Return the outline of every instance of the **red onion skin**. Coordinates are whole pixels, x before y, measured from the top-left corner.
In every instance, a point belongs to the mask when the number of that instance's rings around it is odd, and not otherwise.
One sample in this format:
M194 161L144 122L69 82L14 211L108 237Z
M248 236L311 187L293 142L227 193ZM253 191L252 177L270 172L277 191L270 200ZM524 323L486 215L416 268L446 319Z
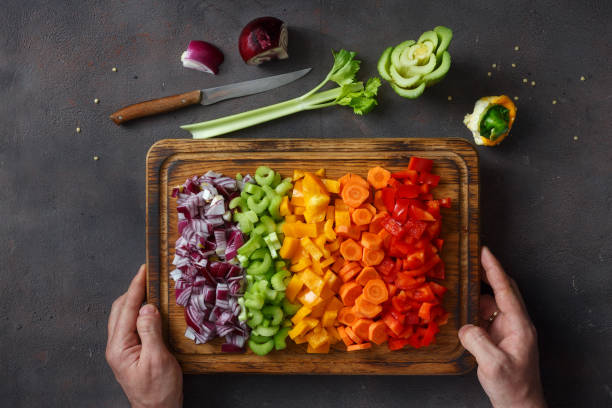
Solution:
M273 59L283 59L288 57L286 50L287 46L286 41L286 37L283 42L282 34L284 30L286 36L286 26L284 22L274 17L262 17L251 21L242 29L239 39L239 50L243 59L247 64L254 65L258 65L265 61ZM265 52L267 54L261 59L254 58Z

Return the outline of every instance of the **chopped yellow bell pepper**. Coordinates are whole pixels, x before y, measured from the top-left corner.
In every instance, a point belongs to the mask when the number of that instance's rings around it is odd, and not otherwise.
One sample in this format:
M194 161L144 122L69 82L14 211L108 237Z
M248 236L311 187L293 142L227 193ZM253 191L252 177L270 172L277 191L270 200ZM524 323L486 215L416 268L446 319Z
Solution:
M302 288L303 284L302 275L295 273L291 278L287 286L285 293L286 298L291 302L294 302L296 297Z
M323 327L328 327L333 326L338 314L338 311L332 310L326 310L323 315L322 320L321 318L321 323Z
M295 223L297 220L297 216L293 214L289 214L291 215L286 215L284 220L286 224L287 223Z
M289 332L289 337L293 339L304 334L305 333L318 325L319 321L317 319L311 318L306 317L296 325Z
M298 169L294 169L292 180L295 181L296 181L304 177L304 171Z
M290 236L286 236L283 241L283 243L279 252L280 256L285 259L289 259L293 257L296 253L300 245L300 241L296 238Z
M343 200L338 198L334 201L335 209L337 210L344 211L348 211L348 209L349 207L345 204Z
M291 210L291 206L289 202L289 197L287 196L283 196L279 207L280 215L284 217L288 215L291 215L292 211Z
M340 226L349 227L351 226L351 219L350 214L348 210L339 210L337 205L336 207L335 212L335 221L336 227Z
M297 325L299 323L310 314L312 310L308 307L306 306L302 306L298 311L291 319L292 322Z
M326 172L324 168L321 168L315 172L315 176L316 175L320 177L325 177Z
M322 291L325 284L322 278L314 273L309 267L302 272L302 279L305 285L313 292L318 296L320 295Z
M319 301L311 307L312 311L311 313L311 317L316 318L320 318L323 314L325 310L328 303L329 299L324 299L320 297L319 296L320 301Z
M321 277L325 274L324 273L323 269L322 269L319 261L313 260L311 267L312 271L317 275Z
M305 288L298 296L299 301L304 305L309 307L314 310L317 306L324 302L322 298L321 298L315 293L308 288Z
M300 241L301 245L315 261L319 261L323 255L322 251L318 248L318 247L311 239L307 237L303 237Z
M327 342L322 344L319 348L312 348L309 343L307 349L307 353L314 354L325 354L329 353L330 347L330 342Z
M342 340L340 335L336 328L337 327L332 326L327 328L327 331L330 337L330 342L331 344L335 344L341 341Z
M307 336L308 340L309 346L316 350L326 343L329 344L329 336L326 330L322 327L318 327L314 330Z
M295 206L294 209L294 214L297 215L301 215L305 214L306 210L306 208L302 206Z
M324 269L331 265L335 262L335 258L334 257L330 257L325 259L319 263L321 269Z
M298 262L290 266L290 271L294 272L298 272L302 271L313 264L309 257L302 257L300 258L299 258Z
M326 309L326 311L338 311L344 307L344 305L341 300L340 301L337 297L333 297L328 303Z
M327 209L326 216L326 220L330 220L333 222L335 218L335 207L333 206L328 206Z
M324 225L324 235L327 241L332 241L336 240L336 233L335 233L333 225L334 223L333 219L327 219L327 220Z
M335 194L339 194L340 190L340 184L337 180L329 179L323 179L322 181L326 188L329 193Z

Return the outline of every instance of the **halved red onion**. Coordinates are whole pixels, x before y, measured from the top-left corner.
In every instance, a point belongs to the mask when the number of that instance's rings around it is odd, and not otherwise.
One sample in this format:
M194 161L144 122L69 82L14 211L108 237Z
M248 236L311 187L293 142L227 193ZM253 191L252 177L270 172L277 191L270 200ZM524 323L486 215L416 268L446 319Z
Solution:
M276 59L284 59L288 58L287 48L288 46L288 35L286 23L274 17L262 17L251 21L242 29L239 39L239 50L242 57L245 62L250 65L258 65L264 62Z
M224 57L222 53L218 48L211 44L203 41L191 41L188 46L187 50L182 53L181 58L184 67L201 71L206 73L217 74L219 70L219 65L224 61Z

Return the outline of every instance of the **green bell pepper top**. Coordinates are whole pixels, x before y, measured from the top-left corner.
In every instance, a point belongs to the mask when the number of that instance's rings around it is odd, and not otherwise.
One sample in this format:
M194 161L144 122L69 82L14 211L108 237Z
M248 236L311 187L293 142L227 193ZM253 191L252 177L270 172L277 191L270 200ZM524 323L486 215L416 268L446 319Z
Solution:
M493 141L509 130L509 110L505 107L501 105L494 105L490 107L481 119L479 131L481 136L489 139Z

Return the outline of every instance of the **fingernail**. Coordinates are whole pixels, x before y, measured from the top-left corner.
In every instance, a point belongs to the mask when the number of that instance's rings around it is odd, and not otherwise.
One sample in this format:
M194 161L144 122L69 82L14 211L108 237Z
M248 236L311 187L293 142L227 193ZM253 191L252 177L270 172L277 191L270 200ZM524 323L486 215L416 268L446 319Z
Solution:
M156 313L156 307L150 304L147 304L140 309L139 314L140 315L151 315Z

